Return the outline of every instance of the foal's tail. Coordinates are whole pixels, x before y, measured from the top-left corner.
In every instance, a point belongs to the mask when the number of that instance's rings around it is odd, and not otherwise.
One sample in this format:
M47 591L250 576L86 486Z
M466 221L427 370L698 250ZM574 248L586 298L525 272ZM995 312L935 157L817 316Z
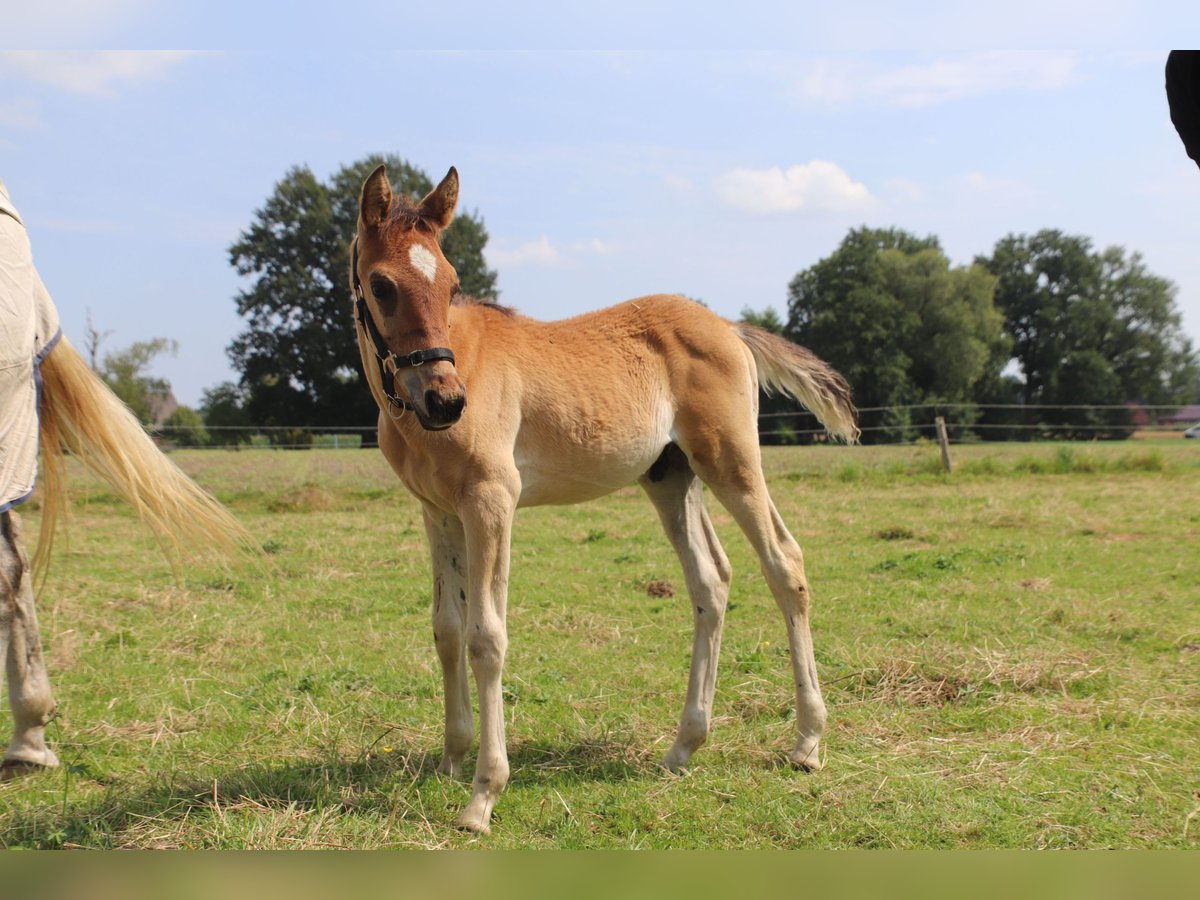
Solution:
M856 442L860 434L857 411L852 402L850 386L841 374L806 349L758 327L743 323L731 324L734 331L750 350L756 363L759 384L765 391L779 390L802 403L815 414L831 435L850 443Z
M91 369L63 335L40 365L42 382L39 423L42 463L40 477L43 511L39 541L34 561L34 571L43 576L47 569L56 523L66 504L66 451L81 460L87 468L102 478L130 504L171 553L187 556L214 550L227 557L250 545L250 536L216 500L198 486L162 453L126 406Z

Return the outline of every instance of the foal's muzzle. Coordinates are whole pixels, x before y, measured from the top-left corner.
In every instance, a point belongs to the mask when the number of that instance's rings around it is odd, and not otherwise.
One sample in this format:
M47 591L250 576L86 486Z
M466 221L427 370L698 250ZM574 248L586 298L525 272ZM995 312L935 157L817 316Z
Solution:
M416 415L421 426L427 430L434 431L443 430L455 424L461 417L466 405L465 393L454 394L446 397L436 390L431 389L426 391L423 404L414 404Z
M426 430L436 431L448 428L460 420L466 407L466 388L453 365L446 361L396 372L395 388L409 398L404 407L413 410L420 425Z

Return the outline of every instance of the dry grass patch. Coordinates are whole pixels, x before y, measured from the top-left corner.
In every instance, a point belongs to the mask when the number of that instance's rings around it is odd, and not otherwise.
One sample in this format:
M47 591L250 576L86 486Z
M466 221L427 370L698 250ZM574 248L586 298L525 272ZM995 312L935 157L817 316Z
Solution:
M849 693L860 702L872 702L890 706L939 706L970 698L989 698L1008 693L1067 693L1102 672L1102 668L1090 664L1088 654L1070 654L1059 657L1023 657L1013 653L976 648L971 657L954 660L957 650L946 647L942 653L930 652L919 658L894 657L872 663L827 685Z

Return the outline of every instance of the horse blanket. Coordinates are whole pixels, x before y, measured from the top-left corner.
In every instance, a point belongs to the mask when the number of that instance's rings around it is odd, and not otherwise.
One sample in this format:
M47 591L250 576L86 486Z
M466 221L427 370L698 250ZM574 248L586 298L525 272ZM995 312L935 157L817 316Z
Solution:
M33 264L29 240L23 222L11 201L4 183L0 179L0 513L28 499L36 482L38 441L39 366L61 335L57 311Z

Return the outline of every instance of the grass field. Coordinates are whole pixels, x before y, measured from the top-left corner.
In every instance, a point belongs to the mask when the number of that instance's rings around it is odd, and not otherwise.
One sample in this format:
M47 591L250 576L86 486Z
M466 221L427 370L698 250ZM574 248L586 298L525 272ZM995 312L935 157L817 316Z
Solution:
M748 547L721 508L711 509L735 570L711 739L683 778L662 773L654 763L670 744L683 696L692 636L680 571L647 501L632 487L588 506L521 511L514 541L505 686L512 778L485 839L452 828L470 784L434 774L441 742L441 687L429 625L429 574L419 510L374 451L183 451L174 457L248 526L267 552L262 567L171 569L125 507L85 477L39 608L60 712L49 730L64 767L0 785L0 843L6 846L256 848L345 847L1200 847L1200 441L1080 446L989 445L955 448L956 473L944 476L936 448L767 448L765 461L774 499L807 553L817 657L830 715L823 773L794 772L785 760L793 738L792 690L783 628Z

